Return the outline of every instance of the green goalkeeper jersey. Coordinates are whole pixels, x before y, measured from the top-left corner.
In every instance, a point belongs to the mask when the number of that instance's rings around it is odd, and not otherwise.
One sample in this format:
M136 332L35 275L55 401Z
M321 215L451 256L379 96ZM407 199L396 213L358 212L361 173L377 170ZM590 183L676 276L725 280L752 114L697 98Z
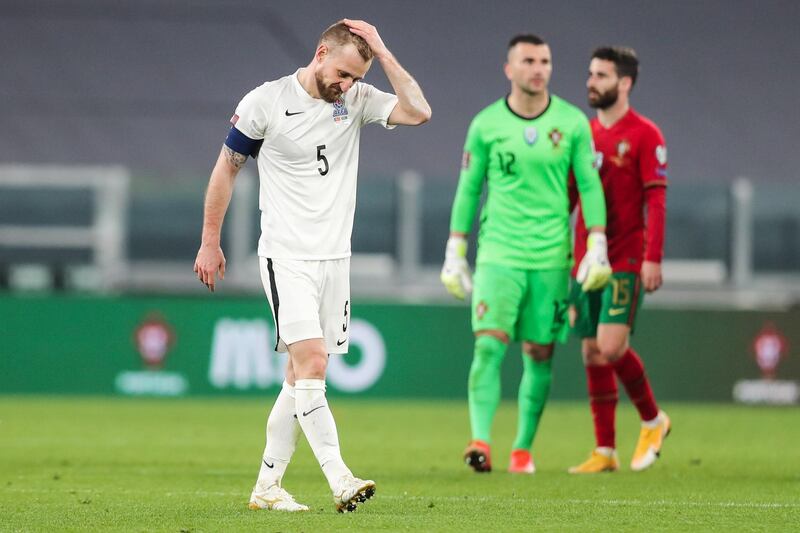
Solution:
M538 117L530 119L519 116L510 109L506 99L500 99L479 112L473 120L467 133L460 177L451 216L451 232L469 233L480 201L484 180L487 184L488 194L480 216L477 263L489 263L524 269L547 269L568 268L572 262L570 241L568 184L570 171L574 174L587 227L604 226L606 222L605 204L601 182L594 164L595 158L589 122L581 110L552 94L548 106Z

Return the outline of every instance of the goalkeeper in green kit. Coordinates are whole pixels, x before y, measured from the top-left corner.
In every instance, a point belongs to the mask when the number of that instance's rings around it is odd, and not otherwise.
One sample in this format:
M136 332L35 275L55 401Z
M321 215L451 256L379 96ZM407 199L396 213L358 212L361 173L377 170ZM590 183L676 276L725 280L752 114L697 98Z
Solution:
M509 341L523 342L523 371L518 394L518 431L512 447L509 472L533 473L535 469L530 450L549 392L554 341L566 341L569 270L572 262L569 222L568 176L574 173L589 234L586 255L576 276L586 291L603 287L611 276L604 230L606 219L603 191L594 163L595 158L589 121L579 109L547 91L552 69L550 47L536 35L518 35L509 42L505 73L511 84L511 93L480 111L472 121L466 139L458 188L452 210L451 229L440 279L451 294L462 299L473 289L466 257L467 241L485 181L489 193L481 211L472 310L472 328L475 335L474 354L469 376L468 393L472 439L464 454L465 462L477 472L491 472L491 426L500 398L500 369Z

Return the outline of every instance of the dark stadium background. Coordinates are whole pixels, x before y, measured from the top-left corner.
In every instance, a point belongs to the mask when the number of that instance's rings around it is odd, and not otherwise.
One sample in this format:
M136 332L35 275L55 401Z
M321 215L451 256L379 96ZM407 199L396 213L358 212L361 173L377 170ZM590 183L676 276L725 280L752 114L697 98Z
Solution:
M434 110L434 120L423 129L365 136L361 169L364 176L391 176L411 160L422 174L435 180L454 180L465 131L473 113L508 91L501 69L507 41L516 32L536 32L552 45L554 66L551 90L586 109L584 85L590 51L599 44L620 43L635 47L642 62L641 76L633 96L634 105L660 124L669 143L671 179L679 183L728 181L742 174L765 181L791 183L797 179L796 157L791 153L800 137L796 66L800 60L800 4L792 1L588 1L550 2L510 0L491 5L480 1L440 2L400 1L274 2L252 1L5 1L0 4L0 89L4 103L0 109L0 158L4 161L54 163L108 163L129 165L135 172L156 173L167 179L192 175L203 181L215 159L237 99L261 82L288 74L309 61L320 30L344 15L373 22L398 59L419 79ZM387 84L377 64L367 80L385 88Z
M373 127L362 138L358 207L354 232L354 305L361 302L455 305L437 282L464 135L473 114L509 90L502 69L508 38L520 32L537 32L551 44L555 62L551 90L592 114L585 101L585 80L590 52L599 44L633 45L641 58L641 74L633 94L633 105L660 125L668 142L670 167L665 272L666 286L646 304L664 313L730 311L730 322L717 323L718 330L733 329L743 338L722 334L720 356L733 358L740 378L758 374L749 345L766 320L779 322L786 335L796 334L797 304L800 299L800 206L796 154L800 130L800 108L797 104L800 2L689 1L451 2L327 2L7 0L0 4L0 164L66 169L74 165L116 165L130 174L130 194L124 221L125 263L113 284L92 284L92 274L75 276L72 267L93 263L90 249L0 246L0 303L18 310L17 298L55 290L103 297L176 294L208 298L190 272L201 227L203 192L236 103L249 89L308 64L320 31L344 15L374 22L388 46L421 84L433 108L433 120L424 127L385 132ZM91 224L98 201L89 190L48 190L0 188L0 224ZM229 214L224 241L231 271L218 296L235 295L257 302L263 297L253 259L244 264L231 253L234 215ZM422 176L416 229L418 257L409 262L401 233L401 218L409 209L402 201L398 176L409 169ZM754 195L743 215L732 188L739 178L747 178ZM682 335L688 353L707 340L703 323ZM253 198L244 208L245 225L254 233L247 245L254 249L258 218ZM466 315L453 326L464 338L457 357L470 355ZM366 79L384 89L390 88L377 63ZM644 312L642 327L658 327L652 315ZM718 384L715 399L728 394L729 382ZM39 280L22 267L40 267ZM136 356L125 329L124 346ZM46 367L47 350L36 355ZM669 352L670 348L659 344L650 350ZM734 314L739 311L753 313L753 319ZM29 338L16 330L11 339Z

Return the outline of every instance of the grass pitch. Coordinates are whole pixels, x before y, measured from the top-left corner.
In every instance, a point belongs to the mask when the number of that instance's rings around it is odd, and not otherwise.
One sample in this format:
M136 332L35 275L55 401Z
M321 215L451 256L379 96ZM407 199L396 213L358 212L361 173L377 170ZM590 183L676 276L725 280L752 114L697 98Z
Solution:
M504 471L514 430L515 405L503 404L495 426L494 473L475 475L461 463L461 452L468 439L466 402L375 401L332 399L345 459L356 475L377 480L377 496L351 515L336 514L328 487L307 444L303 440L284 479L284 486L311 509L310 513L294 514L248 510L246 504L259 467L264 438L264 425L272 399L151 400L9 396L0 398L0 531L402 531L499 531L798 530L800 522L800 412L795 408L750 408L719 405L665 404L673 422L673 433L667 440L661 458L651 470L634 474L627 467L638 433L637 416L629 404L621 404L618 415L618 440L622 471L579 478L564 472L587 456L593 445L589 408L582 404L552 403L546 411L534 451L538 472L533 476L510 475Z

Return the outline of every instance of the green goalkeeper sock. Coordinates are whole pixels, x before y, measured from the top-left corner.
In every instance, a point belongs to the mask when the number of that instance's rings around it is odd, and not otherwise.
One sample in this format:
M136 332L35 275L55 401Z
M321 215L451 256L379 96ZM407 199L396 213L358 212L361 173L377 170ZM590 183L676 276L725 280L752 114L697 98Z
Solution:
M506 351L506 344L492 336L480 335L475 340L474 356L470 370L468 386L468 399L472 437L474 439L490 442L492 422L497 408L500 401L501 391L500 368Z
M549 394L552 379L552 359L540 362L534 360L529 356L523 354L523 372L518 395L518 422L517 435L511 449L519 449L530 450Z

